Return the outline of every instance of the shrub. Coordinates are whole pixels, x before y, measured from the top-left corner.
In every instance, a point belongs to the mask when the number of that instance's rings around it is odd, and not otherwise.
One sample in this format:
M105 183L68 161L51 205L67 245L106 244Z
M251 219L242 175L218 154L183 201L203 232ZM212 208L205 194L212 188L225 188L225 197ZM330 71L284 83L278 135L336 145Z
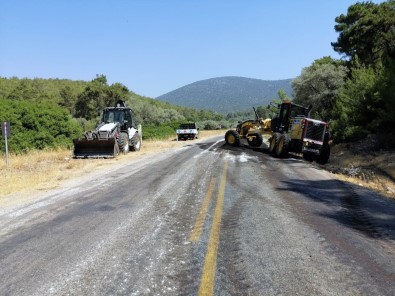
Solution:
M43 149L49 147L55 147L59 146L72 147L72 139L78 137L82 131L77 122L73 120L67 110L53 103L47 102L39 102L23 101L4 99L0 99L0 122L9 121L11 126L11 134L8 141L10 151L18 153L32 149ZM5 141L0 141L0 150L5 152Z

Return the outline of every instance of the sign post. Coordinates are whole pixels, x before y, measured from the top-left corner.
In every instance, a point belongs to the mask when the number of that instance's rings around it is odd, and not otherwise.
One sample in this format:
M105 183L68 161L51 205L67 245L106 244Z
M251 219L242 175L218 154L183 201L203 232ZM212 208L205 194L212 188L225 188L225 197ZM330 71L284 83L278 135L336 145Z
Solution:
M8 122L2 122L2 134L5 140L6 158L6 168L8 172L9 167L8 152L8 137L10 136L11 132L10 123Z

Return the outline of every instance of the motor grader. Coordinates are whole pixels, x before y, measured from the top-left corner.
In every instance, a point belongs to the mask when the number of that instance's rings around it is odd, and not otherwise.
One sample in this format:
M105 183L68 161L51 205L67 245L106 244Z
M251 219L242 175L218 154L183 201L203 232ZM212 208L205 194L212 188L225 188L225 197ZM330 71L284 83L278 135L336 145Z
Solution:
M329 127L327 123L323 121L310 118L310 113L312 106L305 107L295 104L289 100L284 100L277 105L278 111L276 115L271 119L264 120L266 126L271 126L263 132L266 134L270 134L268 152L277 157L283 157L290 152L298 153L302 154L304 159L310 161L314 160L321 164L327 163L330 157L329 134ZM242 134L240 131L243 123L236 128L236 131L228 131L225 136L226 143L233 145L239 145ZM263 129L255 129L251 125L252 129L251 133L259 132ZM250 131L244 132L243 133L249 135ZM255 138L261 138L263 133L259 136Z
M263 135L267 134L271 135L270 119L259 118L255 109L253 107L255 114L255 120L247 120L238 123L235 130L230 130L226 132L225 136L225 140L227 144L235 146L239 146L244 138L250 146L256 148L261 146L263 142Z
M132 116L132 110L126 106L124 102L120 100L117 102L115 107L106 107L103 111L100 124L92 131L87 131L84 133L82 138L74 139L73 141L74 145L73 154L74 158L105 158L117 156L120 152L125 153L129 151L139 151L142 143L142 134L141 125L135 126Z

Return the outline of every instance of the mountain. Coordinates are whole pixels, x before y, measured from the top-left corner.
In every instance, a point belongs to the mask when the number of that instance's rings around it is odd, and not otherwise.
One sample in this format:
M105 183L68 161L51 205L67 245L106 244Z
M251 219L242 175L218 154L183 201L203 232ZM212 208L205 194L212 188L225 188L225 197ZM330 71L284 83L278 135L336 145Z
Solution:
M230 76L224 77L214 78L198 81L157 97L158 100L164 101L176 105L195 108L212 110L224 114L234 112L244 111L253 107L268 105L273 99L278 99L278 90L283 89L290 97L292 92L291 83L292 79L276 80L264 80Z

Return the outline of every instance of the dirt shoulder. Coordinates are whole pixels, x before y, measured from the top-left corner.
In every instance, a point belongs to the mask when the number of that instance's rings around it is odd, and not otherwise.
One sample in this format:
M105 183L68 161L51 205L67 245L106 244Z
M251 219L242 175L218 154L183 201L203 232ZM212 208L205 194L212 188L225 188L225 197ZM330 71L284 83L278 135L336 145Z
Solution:
M395 200L395 151L388 151L371 149L368 147L364 147L363 143L355 144L341 144L332 146L331 151L331 156L328 164L325 165L325 169L334 174L336 178L349 182L374 190L387 197Z

